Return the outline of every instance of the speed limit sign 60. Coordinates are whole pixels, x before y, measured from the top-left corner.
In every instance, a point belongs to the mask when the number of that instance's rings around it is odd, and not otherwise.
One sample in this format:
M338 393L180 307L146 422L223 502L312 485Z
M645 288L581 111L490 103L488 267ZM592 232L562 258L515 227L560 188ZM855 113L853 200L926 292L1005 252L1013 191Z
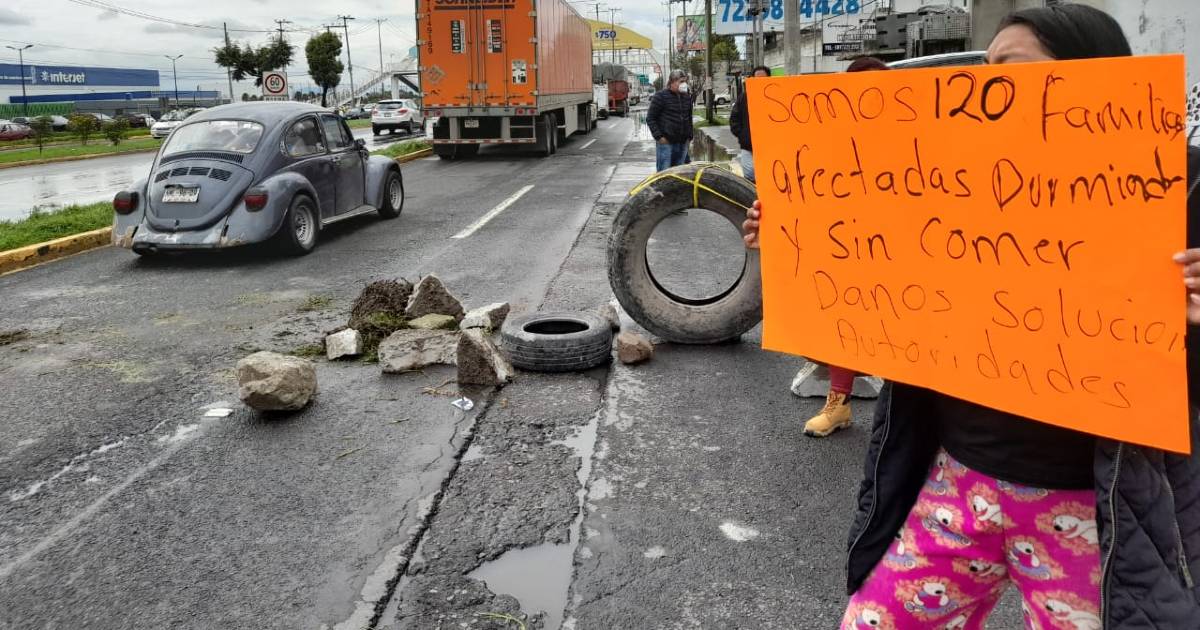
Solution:
M262 87L264 96L287 96L287 84L286 75L282 72L265 72L262 78Z

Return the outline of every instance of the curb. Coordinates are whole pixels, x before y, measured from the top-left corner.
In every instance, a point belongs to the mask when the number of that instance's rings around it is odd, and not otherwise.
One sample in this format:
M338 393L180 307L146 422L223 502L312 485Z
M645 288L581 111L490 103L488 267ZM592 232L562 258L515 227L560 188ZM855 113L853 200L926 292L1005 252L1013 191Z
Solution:
M100 229L64 237L7 251L0 252L0 275L4 275L101 247L112 245L112 227L106 227Z
M432 148L427 148L421 150L400 156L394 158L397 163L401 164L415 160L433 154Z
M158 151L158 148L142 149L136 150L78 156L70 156L59 158L52 158L8 163L0 164L0 170L28 166L66 162L70 162L122 155L131 155L143 153L150 153Z

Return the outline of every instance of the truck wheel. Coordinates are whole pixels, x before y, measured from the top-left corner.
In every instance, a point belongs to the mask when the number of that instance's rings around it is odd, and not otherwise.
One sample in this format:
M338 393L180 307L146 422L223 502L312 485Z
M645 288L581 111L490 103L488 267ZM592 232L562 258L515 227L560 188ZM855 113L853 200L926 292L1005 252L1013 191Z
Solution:
M611 359L612 335L610 324L598 315L590 313L536 313L511 318L504 323L501 329L501 346L515 367L533 371L550 372L581 371L604 364Z
M381 217L387 219L397 218L401 213L403 206L405 196L402 177L401 173L397 169L389 172L384 184L383 191L383 204L378 210Z
M556 154L559 144L559 132L553 116L549 116L547 121L548 129L548 134L551 144L551 154Z
M374 136L377 136L381 135L380 132L380 128L377 126L373 125L372 128L372 132Z
M622 307L636 322L652 333L668 341L687 344L714 344L736 339L762 321L762 296L758 250L746 250L746 258L740 279L720 295L704 299L688 299L673 294L659 283L648 266L646 250L649 239L658 223L676 212L697 206L725 217L740 231L745 212L757 196L755 189L748 181L713 165L689 164L665 171L678 176L655 179L627 199L615 217L608 244L608 274L611 287ZM696 190L694 182L702 186Z
M553 134L550 133L550 126L547 118L543 116L536 127L538 152L541 157L548 157L554 153Z

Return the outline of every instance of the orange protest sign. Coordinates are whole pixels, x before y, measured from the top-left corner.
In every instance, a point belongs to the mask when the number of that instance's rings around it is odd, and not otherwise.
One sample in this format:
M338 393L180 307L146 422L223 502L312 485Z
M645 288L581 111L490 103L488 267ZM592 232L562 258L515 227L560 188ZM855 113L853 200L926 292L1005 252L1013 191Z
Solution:
M1120 440L1182 452L1189 452L1185 356L1185 299L1180 270L1170 257L1185 247L1186 179L1183 57L1165 56L753 79L747 81L758 189L764 208L760 234L764 300L763 346L913 384L1033 419Z

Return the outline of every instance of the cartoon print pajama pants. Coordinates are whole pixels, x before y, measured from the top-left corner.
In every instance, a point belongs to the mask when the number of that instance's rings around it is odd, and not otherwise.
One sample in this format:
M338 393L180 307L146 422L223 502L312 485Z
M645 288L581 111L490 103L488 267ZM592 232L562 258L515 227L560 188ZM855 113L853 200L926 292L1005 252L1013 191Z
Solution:
M1093 490L1048 490L1015 485L971 471L940 450L925 485L899 534L861 588L852 596L840 627L844 630L979 630L1009 583L1015 583L1021 594L1027 628L1039 630L1099 630L1100 562Z

